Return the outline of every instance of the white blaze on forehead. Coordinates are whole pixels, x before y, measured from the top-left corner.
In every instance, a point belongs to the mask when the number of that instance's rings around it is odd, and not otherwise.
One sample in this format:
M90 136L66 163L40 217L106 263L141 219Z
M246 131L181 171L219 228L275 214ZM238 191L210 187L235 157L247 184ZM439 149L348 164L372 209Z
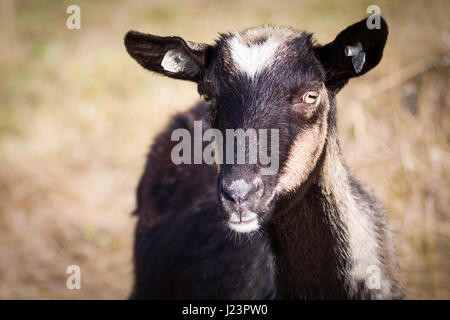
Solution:
M247 74L250 78L254 78L264 67L268 65L271 59L274 55L278 47L278 42L270 37L262 43L253 44L249 47L247 44L243 43L240 36L237 35L230 40L230 49L232 58L236 66L243 72Z

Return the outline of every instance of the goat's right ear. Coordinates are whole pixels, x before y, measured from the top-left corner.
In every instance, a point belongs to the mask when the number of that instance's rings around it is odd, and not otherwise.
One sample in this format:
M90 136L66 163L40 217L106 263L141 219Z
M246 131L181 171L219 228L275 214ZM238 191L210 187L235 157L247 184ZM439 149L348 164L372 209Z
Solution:
M161 37L148 34L144 34L136 31L131 31L126 34L124 41L125 46L129 54L141 65L147 69L173 78L197 82L201 79L204 69L206 53L210 47L209 45L185 41L179 37Z

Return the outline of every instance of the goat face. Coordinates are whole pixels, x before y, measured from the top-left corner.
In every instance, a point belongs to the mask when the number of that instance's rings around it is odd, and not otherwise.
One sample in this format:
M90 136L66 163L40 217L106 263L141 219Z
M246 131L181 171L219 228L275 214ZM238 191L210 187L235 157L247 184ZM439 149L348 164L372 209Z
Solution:
M302 183L301 176L305 179L314 167L323 147L326 134L326 115L329 108L323 66L318 62L310 35L289 29L265 27L222 36L215 49L214 58L209 64L199 85L199 91L210 105L212 127L219 129L224 137L224 146L221 157L226 160L220 167L218 183L219 200L223 211L229 217L229 226L237 232L247 232L255 230L268 215L279 193L292 190ZM242 130L241 143L232 135L226 134L231 130ZM252 162L251 153L257 156L267 156L270 161L264 165L261 157ZM245 162L240 164L238 158L240 150L245 156Z
M198 90L208 105L212 128L219 130L223 139L222 150L215 149L224 163L219 166L218 193L221 210L226 214L230 228L239 232L250 232L256 230L270 215L279 197L297 191L307 179L315 167L325 145L328 129L328 116L334 96L350 79L368 71L380 62L387 35L387 26L380 16L380 29L369 29L364 19L341 32L334 41L324 46L315 44L310 34L289 28L265 27L249 29L242 32L223 34L214 45L210 45L187 42L178 37L160 37L131 31L125 38L125 44L130 55L146 68L173 78L195 81L198 85ZM270 158L269 163L261 161L261 154ZM251 161L251 154L257 155L257 161ZM350 55L348 48L358 50ZM242 141L236 141L236 136L240 136ZM227 134L233 129L234 134Z

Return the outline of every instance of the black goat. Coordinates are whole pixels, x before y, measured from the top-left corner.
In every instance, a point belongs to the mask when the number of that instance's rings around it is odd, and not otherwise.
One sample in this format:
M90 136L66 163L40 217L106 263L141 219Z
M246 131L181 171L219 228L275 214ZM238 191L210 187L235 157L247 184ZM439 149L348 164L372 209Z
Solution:
M154 143L138 188L137 223L135 245L135 285L131 298L140 299L285 299L383 299L404 298L404 291L399 278L395 252L384 209L370 191L359 182L344 164L337 136L335 94L352 78L364 74L378 64L381 59L388 32L387 24L380 16L378 28L370 29L365 19L348 27L332 42L323 46L316 44L310 34L289 28L267 26L221 35L214 45L191 43L177 37L160 37L132 31L125 36L125 45L130 55L145 68L173 78L195 81L205 101L177 116ZM196 161L191 165L191 154L183 154L181 164L174 164L174 150L179 144L174 139L173 132L189 133L189 144L195 144L196 127L200 122L203 134L214 132L214 139L202 140L201 147L213 140L217 165ZM261 145L261 130L269 130L273 139L267 146L271 154L271 172L261 163L240 162L233 152L241 147L246 155ZM235 148L228 133L229 129L258 130L256 148L249 133ZM227 150L221 149L217 139L221 134Z

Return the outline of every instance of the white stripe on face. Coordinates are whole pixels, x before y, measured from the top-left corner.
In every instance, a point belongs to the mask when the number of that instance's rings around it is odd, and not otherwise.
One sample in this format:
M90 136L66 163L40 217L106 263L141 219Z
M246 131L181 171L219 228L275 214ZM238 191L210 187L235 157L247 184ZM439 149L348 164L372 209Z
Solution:
M235 36L230 42L230 49L232 58L236 66L243 72L252 79L265 67L266 67L275 53L278 47L278 42L269 37L266 41L260 44L255 44L249 47L244 43L241 40L240 36Z

